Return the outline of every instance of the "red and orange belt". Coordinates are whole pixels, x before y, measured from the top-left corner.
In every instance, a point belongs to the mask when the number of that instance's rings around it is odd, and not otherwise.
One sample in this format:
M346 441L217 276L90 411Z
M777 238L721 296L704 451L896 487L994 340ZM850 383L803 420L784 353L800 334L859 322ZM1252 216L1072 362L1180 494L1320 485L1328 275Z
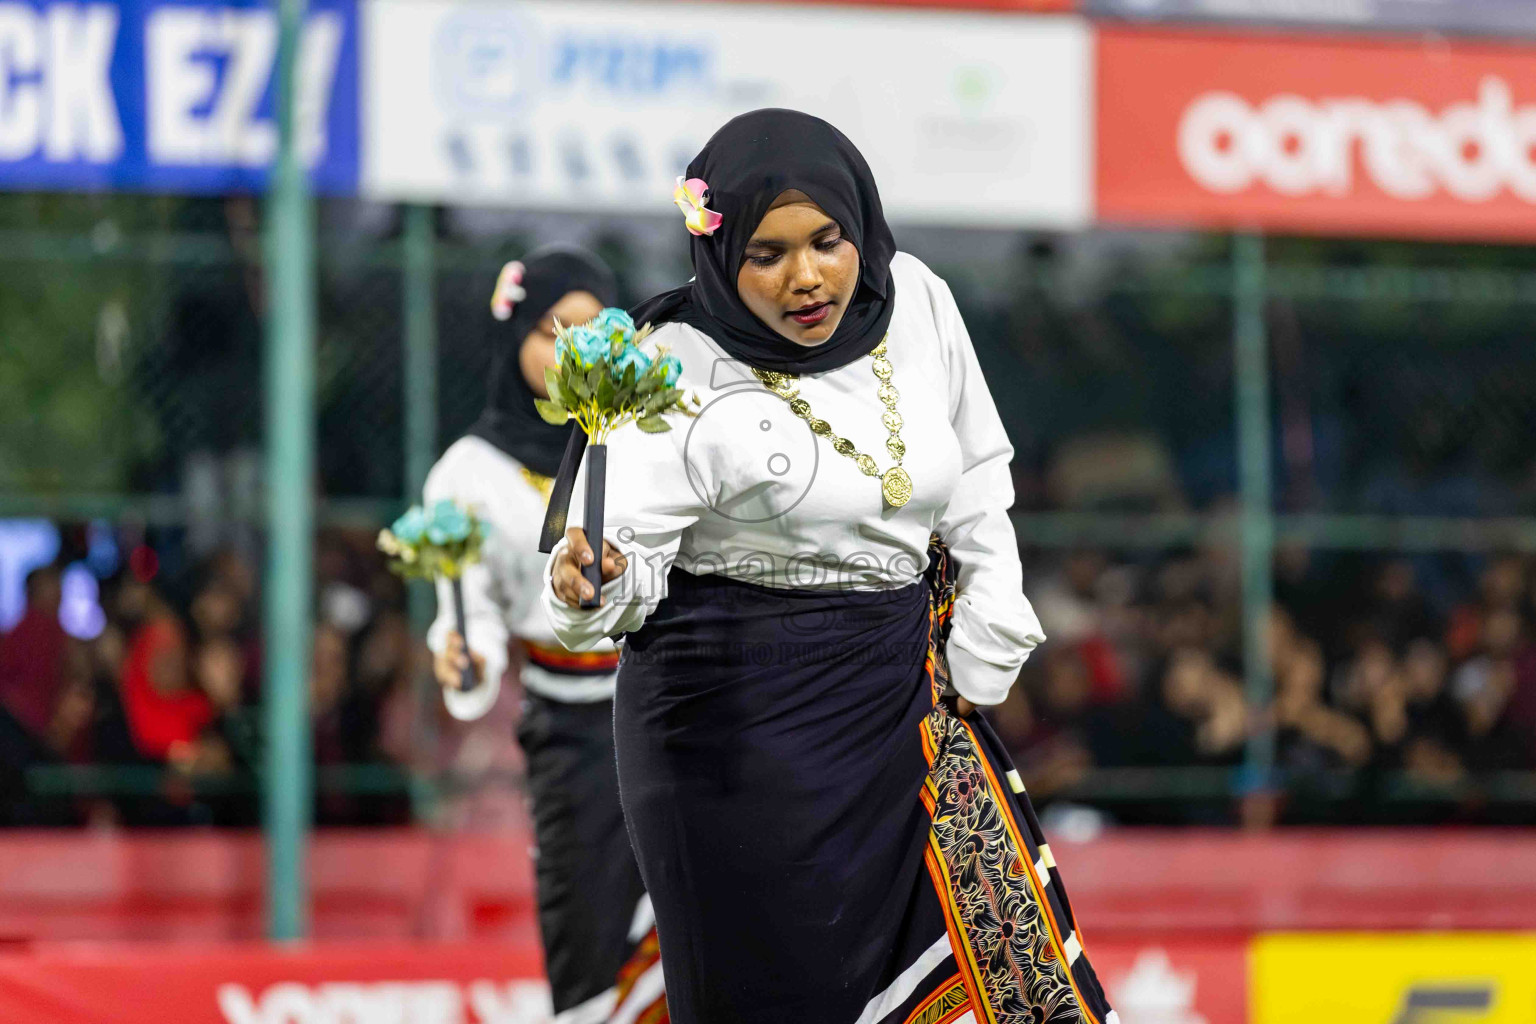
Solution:
M605 674L615 671L619 662L619 652L615 650L580 652L574 652L557 645L547 645L524 639L523 643L530 663L552 672L563 674Z

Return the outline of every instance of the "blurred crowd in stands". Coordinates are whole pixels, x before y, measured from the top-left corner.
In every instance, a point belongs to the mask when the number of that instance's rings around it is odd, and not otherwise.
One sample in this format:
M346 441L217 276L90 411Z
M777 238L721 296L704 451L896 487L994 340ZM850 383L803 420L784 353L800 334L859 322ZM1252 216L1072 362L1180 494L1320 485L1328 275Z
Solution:
M1277 693L1271 705L1258 707L1244 697L1239 571L1235 552L1215 546L1134 557L1092 549L1026 552L1026 587L1050 638L1028 662L1009 701L991 713L1038 802L1094 808L1108 821L1245 823L1526 820L1530 800L1502 808L1483 780L1536 768L1536 563L1520 555L1395 557L1330 555L1282 547L1275 564L1277 597L1266 640ZM172 573L149 545L140 545L100 587L103 620L93 638L74 638L60 625L61 573L53 564L26 576L26 610L0 641L0 821L12 824L253 824L260 815L255 773L261 758L259 584L255 560L226 546ZM372 530L326 530L317 544L316 628L310 692L321 824L406 822L418 811L407 778L466 772L516 794L515 687L489 721L469 728L443 717L404 587L374 552ZM1280 783L1242 799L1245 746L1271 733ZM1154 779L1145 768L1181 769Z
M1036 799L1093 800L1093 770L1177 766L1237 769L1252 736L1270 734L1280 786L1259 786L1240 816L1256 823L1529 820L1529 803L1498 807L1500 789L1478 784L1536 766L1536 561L1508 553L1483 558L1346 556L1282 547L1275 562L1277 600L1264 637L1275 682L1274 702L1260 707L1245 698L1241 657L1240 574L1234 552L1215 547L1128 561L1092 549L1039 558L1026 587L1050 636L996 718ZM1199 785L1169 790L1183 800L1123 798L1115 802L1122 820L1232 822L1240 813L1229 800L1203 800ZM1468 586L1425 587L1424 579L1453 580L1460 575Z
M61 573L58 564L35 568L25 578L26 611L0 642L0 785L5 801L0 818L19 825L82 821L156 825L189 823L252 824L260 811L254 773L260 765L262 656L258 575L254 560L228 548L216 551L175 578L150 546L139 546L99 588L100 622L94 637L72 637L60 623ZM323 533L317 548L317 615L309 694L316 767L411 763L418 691L413 687L425 662L404 610L404 588L372 551L373 531ZM409 820L411 809L399 786L323 787L316 803L321 823L362 824ZM82 773L80 768L96 765L131 770ZM46 800L47 792L75 790L81 795Z

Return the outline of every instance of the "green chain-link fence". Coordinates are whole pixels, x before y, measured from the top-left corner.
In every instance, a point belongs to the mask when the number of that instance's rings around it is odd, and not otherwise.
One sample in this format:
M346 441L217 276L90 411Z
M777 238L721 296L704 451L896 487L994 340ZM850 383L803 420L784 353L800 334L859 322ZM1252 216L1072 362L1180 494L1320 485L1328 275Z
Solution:
M1536 304L1536 273L1523 250L1169 236L987 237L982 260L960 232L927 232L916 251L953 284L1016 449L1017 527L1034 579L1061 578L1071 552L1100 553L1092 610L1123 664L1095 672L1146 700L1168 649L1153 638L1175 566L1198 563L1211 654L1225 678L1245 679L1253 715L1236 749L1179 763L1121 765L1106 757L1066 777L1056 794L1117 809L1204 806L1232 818L1235 800L1295 784L1269 715L1269 600L1311 623L1335 573L1334 606L1371 589L1379 565L1407 562L1416 595L1444 617L1479 600L1478 579L1490 552L1536 552L1536 353L1525 324ZM255 204L144 198L3 197L0 219L0 516L142 524L165 550L260 543L264 295ZM537 227L490 244L459 237L432 214L336 205L321 209L317 368L319 518L342 562L367 558L367 536L410 501L424 465L480 411L492 328L485 301L499 264L542 238ZM1472 800L1534 813L1536 778L1513 763L1438 778L1326 764L1308 776L1311 797L1333 806L1400 801L1434 817L1454 816ZM683 266L683 243L657 245L662 221L590 227L633 300ZM384 762L322 767L321 791L413 792L419 811L452 774ZM28 774L38 795L158 791L160 774L56 765ZM1325 694L1351 671L1354 647L1324 626ZM430 743L430 684L418 667L420 744ZM1448 690L1481 649L1455 653L1446 669ZM1038 705L1020 741L1050 737ZM1026 676L1026 698L1042 705L1047 678ZM250 776L207 780L206 787L250 790ZM1269 373L1242 375L1244 345ZM370 598L405 609L402 591L383 589ZM1285 574L1299 560L1311 567L1304 586ZM1267 580L1272 545L1278 545L1279 582Z

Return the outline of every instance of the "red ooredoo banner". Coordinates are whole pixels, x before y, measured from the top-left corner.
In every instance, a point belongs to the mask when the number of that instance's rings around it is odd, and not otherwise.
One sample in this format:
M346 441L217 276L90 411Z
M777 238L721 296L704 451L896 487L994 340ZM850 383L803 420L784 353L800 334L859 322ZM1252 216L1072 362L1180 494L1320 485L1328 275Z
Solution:
M1320 233L1515 240L1536 238L1536 53L1492 46L1413 45L1358 40L1102 29L1098 35L1098 218L1109 223L1157 225L1180 224Z

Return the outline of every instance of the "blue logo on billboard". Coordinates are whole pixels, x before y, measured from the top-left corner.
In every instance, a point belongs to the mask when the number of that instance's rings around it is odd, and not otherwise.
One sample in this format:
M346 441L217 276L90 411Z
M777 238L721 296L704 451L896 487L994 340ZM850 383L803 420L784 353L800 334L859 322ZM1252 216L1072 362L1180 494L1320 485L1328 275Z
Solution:
M568 30L549 39L539 23L510 11L479 8L458 11L446 18L433 41L432 76L439 102L450 113L469 118L501 118L527 112L541 97L577 93L592 97L646 98L688 92L714 92L711 48L700 42L677 42L665 37L641 37L614 31L583 32Z
M539 85L545 76L543 47L536 25L509 12L480 10L456 12L445 20L433 41L432 76L439 101L449 110L462 115L498 117L519 113L535 96Z
M627 97L647 97L691 91L712 91L711 50L702 43L674 42L664 37L647 39L609 33L589 36L570 34L558 40L550 81L554 87L566 89L586 88L594 92Z

